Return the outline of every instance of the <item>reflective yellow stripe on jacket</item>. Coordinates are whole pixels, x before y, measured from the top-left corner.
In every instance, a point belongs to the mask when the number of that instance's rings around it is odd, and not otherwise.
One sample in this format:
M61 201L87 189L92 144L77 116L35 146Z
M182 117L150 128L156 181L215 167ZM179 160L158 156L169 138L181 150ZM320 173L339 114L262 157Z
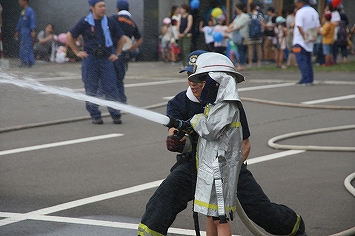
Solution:
M208 203L195 199L194 201L194 205L195 204L199 206L203 206L202 207L210 209L215 210L217 211L218 209L218 205L216 204L212 204ZM236 211L236 206L230 207L231 206L226 206L226 209L224 209L228 212L232 210L232 211Z

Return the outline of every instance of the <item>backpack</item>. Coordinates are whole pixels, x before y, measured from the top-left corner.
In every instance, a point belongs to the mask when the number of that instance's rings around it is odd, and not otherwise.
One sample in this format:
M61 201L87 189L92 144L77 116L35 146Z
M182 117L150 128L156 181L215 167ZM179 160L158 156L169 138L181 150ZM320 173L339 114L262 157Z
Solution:
M259 20L259 14L255 15L250 15L251 19L249 26L249 38L253 39L257 39L262 37L263 36L261 24Z
M347 30L346 26L345 21L341 20L338 25L337 40L338 45L341 46L347 46L348 44L347 38L348 38Z

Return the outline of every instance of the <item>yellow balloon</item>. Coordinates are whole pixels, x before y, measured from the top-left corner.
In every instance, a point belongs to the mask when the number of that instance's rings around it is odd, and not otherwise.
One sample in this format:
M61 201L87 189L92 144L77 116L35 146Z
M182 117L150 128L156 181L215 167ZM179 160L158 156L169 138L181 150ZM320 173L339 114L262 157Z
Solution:
M216 8L213 9L211 13L211 15L215 18L216 18L221 15L223 14L223 12L221 8L216 7Z

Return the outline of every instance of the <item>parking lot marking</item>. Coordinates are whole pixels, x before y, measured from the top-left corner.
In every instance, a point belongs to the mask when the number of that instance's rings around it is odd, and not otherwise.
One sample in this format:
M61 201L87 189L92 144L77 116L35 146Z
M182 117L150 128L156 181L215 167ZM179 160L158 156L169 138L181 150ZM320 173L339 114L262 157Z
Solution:
M46 78L37 78L36 81L40 82L57 81L74 80L81 80L81 76L77 75L71 75L69 76L54 77Z
M281 158L287 156L294 155L305 152L305 150L287 150L289 151L285 151L268 155L258 157L254 158L248 159L247 160L248 165L254 164L267 161L276 159Z
M238 88L239 93L240 92L245 91L249 91L265 89L274 88L283 87L292 86L295 84L293 83L283 83L279 84L267 85L261 86L257 86L242 88ZM161 99L165 100L169 100L173 98L173 96L167 96L169 97L164 97Z
M240 92L245 91L247 91L261 90L264 89L275 88L291 86L294 86L295 83L280 83L282 84L277 84L267 85L257 86L242 88L238 88L239 93Z
M52 222L73 224L84 225L97 226L115 228L133 230L138 230L138 224L113 221L98 220L79 218L66 217L54 216L40 215L30 214L26 214L27 220L32 220ZM168 233L180 235L189 235L193 236L196 235L195 230L176 228L171 227L168 229ZM8 213L0 212L0 217L20 217L25 214L17 213ZM201 231L201 236L205 236L206 235L205 231Z
M73 201L61 204L46 208L41 209L27 213L21 214L10 215L6 215L4 212L0 212L0 217L4 217L11 216L11 217L4 219L0 220L0 226L2 226L18 222L29 219L34 215L38 216L41 215L41 216L65 210L74 208L80 206L105 200L125 195L141 191L159 186L163 180L155 181L127 188L106 193L94 196ZM9 214L13 213L6 213Z
M157 85L169 84L178 83L182 83L182 82L186 83L186 81L185 80L171 79L173 80L157 81L151 82L137 83L125 84L124 86L125 88L138 87L148 86ZM71 89L72 91L79 92L84 92L85 90L84 88L80 88L78 89ZM41 92L41 94L51 94L48 92Z
M351 99L355 98L355 94L353 95L342 96L330 98L324 99L315 100L311 101L302 102L302 104L310 104L308 105L314 104L325 103L329 102L342 100Z
M129 88L132 87L139 87L155 85L170 84L174 83L178 83L185 82L183 83L187 82L183 80L177 80L176 79L172 80L160 81L151 82L137 83L125 84L125 87Z
M159 186L163 180L157 180L159 181L155 181L143 184L130 187L123 189L110 192L90 197L77 200L65 203L50 207L31 212L33 214L40 214L44 215L49 214L60 211L69 209L80 206L105 200L134 193L153 188Z
M170 84L175 83L179 83L183 82L186 83L186 81L184 80L180 80L175 79L171 80L159 81L151 82L137 83L125 84L124 86L125 88L138 87L148 86L155 85ZM292 86L295 84L293 83L282 83L280 84L276 84L268 85L258 86L243 88L238 88L238 91L242 92L243 91L249 91L266 89L283 87ZM85 91L84 88L80 88L78 89L72 89L72 91L79 92L83 92ZM49 94L51 93L45 92L41 92L41 94Z
M57 222L98 226L111 227L137 230L137 224L124 223L89 219L75 218L52 216L47 216L50 214L80 206L105 200L129 194L138 192L159 186L163 180L159 180L131 187L82 199L77 200L38 210L26 213L16 213L0 212L0 217L6 218L1 220L0 221L0 226L4 226L10 224L19 222L25 220L33 220ZM248 160L248 165L259 163L276 159L305 152L304 150L289 150L287 151L281 152L254 158ZM170 228L168 232L183 235L195 235L193 230L186 229ZM203 231L203 235L205 235Z
M123 136L123 134L113 133L114 134L103 135L90 137L78 139L71 140L58 142L46 144L32 146L8 150L0 151L0 156L12 154L17 153L30 151L48 148L62 146L74 144L87 142L94 141L122 136Z

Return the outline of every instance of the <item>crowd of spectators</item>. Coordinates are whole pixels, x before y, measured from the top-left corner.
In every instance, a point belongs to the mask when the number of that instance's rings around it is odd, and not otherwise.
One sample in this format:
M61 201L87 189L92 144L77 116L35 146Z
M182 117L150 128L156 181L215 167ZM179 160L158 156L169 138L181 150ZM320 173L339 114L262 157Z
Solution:
M298 66L292 48L292 44L297 8L284 9L281 14L277 14L274 7L270 6L264 10L262 2L251 2L248 7L241 0L235 7L235 15L228 20L232 23L227 25L227 19L226 9L219 4L211 5L207 11L202 13L197 9L188 4L176 5L172 6L171 10L163 20L160 34L159 51L160 58L164 61L174 64L181 63L183 67L189 53L198 49L221 53L227 56L235 63L236 69L241 70L251 67L255 64L258 68L263 64L275 63L278 68L285 69L290 66ZM316 65L329 66L339 63L347 63L348 54L354 54L353 37L355 33L355 25L349 25L349 20L342 4L335 6L329 0L323 13L320 17L321 26L318 30L312 53L312 60ZM33 43L33 52L36 60L55 61L59 49L60 53L65 52L66 61L74 62L79 60L66 45L66 39L54 33L54 24L48 23L45 28L38 33ZM256 38L250 37L251 25L255 20L259 21L262 34ZM242 42L233 41L236 31L241 36ZM203 37L205 44L200 44L196 41L198 37ZM78 45L83 48L83 40L78 40ZM340 53L341 61L337 58Z
M293 38L297 8L293 6L288 9L283 10L281 14L277 14L275 8L271 6L267 8L265 12L263 10L263 4L251 2L249 6L249 13L246 6L242 1L235 6L235 15L232 19L230 24L226 26L226 11L222 6L216 5L210 7L203 17L198 17L192 13L197 11L186 4L179 6L172 6L170 15L164 18L160 38L160 50L162 61L170 62L175 65L178 61L185 62L184 57L189 51L185 48L190 46L190 52L194 50L198 49L221 53L229 57L235 64L236 70L241 70L252 67L255 64L258 68L263 64L275 63L276 67L284 69L290 66L298 66L295 55L293 51ZM342 58L341 62L346 63L349 54L354 54L354 49L352 41L355 29L355 25L349 28L349 21L342 4L335 6L329 1L323 13L319 18L321 26L317 31L317 37L314 43L312 60L316 65L329 66L337 63L337 57L340 52ZM199 31L204 39L205 45L192 45L191 41L195 40L191 33L195 30L189 26L191 22L196 22L196 16L199 21ZM188 13L190 19L184 29L186 31L183 38L181 38L180 26L181 16ZM251 36L251 31L255 31L255 21L259 21L261 34L257 36ZM328 29L330 24L334 30L331 37ZM242 41L235 40L235 33ZM331 16L328 25L325 20ZM328 55L328 62L325 61L326 55ZM324 47L329 48L324 53ZM181 49L184 44L184 50ZM329 59L332 54L332 60ZM323 43L325 39L327 43Z

